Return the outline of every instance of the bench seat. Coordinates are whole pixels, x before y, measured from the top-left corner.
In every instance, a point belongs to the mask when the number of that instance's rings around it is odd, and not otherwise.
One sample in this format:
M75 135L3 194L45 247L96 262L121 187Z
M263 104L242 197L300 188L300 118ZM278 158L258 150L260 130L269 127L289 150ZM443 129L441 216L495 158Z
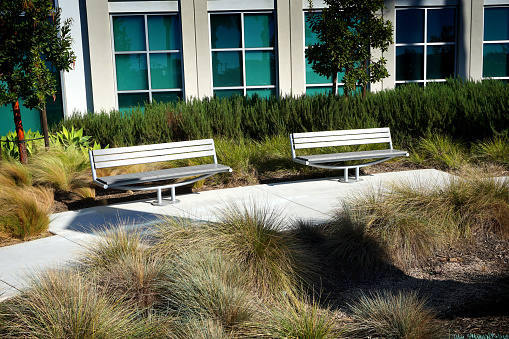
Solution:
M392 149L386 149L382 150L377 150L363 151L351 152L337 153L325 154L302 156L297 156L295 159L301 160L310 163L337 162L342 161L362 160L377 158L389 158L403 156L407 156L408 153L405 151L396 150Z
M97 180L110 188L121 187L127 185L133 185L147 182L160 181L180 178L198 176L229 172L231 167L219 164L206 164L201 165L173 168L143 172L125 174L102 177L98 177Z

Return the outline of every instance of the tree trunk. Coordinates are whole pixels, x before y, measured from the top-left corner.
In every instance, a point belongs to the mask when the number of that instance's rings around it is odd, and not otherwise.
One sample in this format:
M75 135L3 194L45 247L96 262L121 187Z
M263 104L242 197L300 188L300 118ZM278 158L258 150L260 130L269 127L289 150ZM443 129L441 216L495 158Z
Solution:
M40 111L41 117L41 122L43 131L45 147L47 149L49 149L50 145L49 142L49 138L48 127L46 110L46 106L44 105L42 110Z
M367 83L364 83L362 89L362 96L364 100L366 98L367 90ZM365 59L364 62L364 69L365 69L367 73L368 71L368 59Z
M333 81L332 86L332 93L335 95L337 95L337 77L338 79L337 75L338 71L337 71L333 73L332 78Z
M27 158L27 151L25 141L24 132L22 124L21 114L20 110L19 101L15 101L17 102L12 103L13 112L14 116L14 120L18 141L18 146L20 157L20 161L23 165L28 163Z

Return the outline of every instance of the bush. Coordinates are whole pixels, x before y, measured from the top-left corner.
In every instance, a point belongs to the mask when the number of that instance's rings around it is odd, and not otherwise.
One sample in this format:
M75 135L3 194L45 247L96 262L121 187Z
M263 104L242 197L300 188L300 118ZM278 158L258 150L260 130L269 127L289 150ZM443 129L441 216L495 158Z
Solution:
M411 339L446 338L443 329L431 311L426 306L424 301L419 299L415 292L406 293L400 292L396 295L388 293L381 293L380 292L367 295L362 293L357 300L349 305L353 320L352 326L346 332L348 338L378 338Z

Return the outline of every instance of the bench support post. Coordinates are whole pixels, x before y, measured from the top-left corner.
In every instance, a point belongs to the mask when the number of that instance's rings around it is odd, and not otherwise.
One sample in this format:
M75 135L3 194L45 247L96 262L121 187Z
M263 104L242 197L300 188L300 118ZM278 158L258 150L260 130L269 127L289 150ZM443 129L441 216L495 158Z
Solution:
M359 181L359 167L356 167L355 169L356 173L355 171L356 181Z

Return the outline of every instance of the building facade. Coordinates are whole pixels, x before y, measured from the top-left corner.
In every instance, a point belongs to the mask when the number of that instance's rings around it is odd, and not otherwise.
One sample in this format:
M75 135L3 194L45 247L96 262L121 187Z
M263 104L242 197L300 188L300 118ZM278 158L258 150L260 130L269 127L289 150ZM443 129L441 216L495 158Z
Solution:
M59 0L58 5L62 10L63 18L73 18L72 35L74 39L73 49L77 57L75 69L61 75L61 104L62 116L68 116L74 112L105 111L128 108L149 101L166 101L238 94L266 97L272 95L295 95L322 93L330 90L331 80L314 73L305 60L305 48L316 40L304 19L310 14L308 0L167 0L163 1L75 0ZM390 76L379 83L372 84L370 90L377 91L394 88L408 82L415 82L424 86L431 81L442 81L451 76L477 80L488 78L509 79L509 0L386 0L383 16L394 24L393 43L384 54ZM313 5L318 10L324 7L323 1L314 0ZM340 82L337 91L343 90Z

